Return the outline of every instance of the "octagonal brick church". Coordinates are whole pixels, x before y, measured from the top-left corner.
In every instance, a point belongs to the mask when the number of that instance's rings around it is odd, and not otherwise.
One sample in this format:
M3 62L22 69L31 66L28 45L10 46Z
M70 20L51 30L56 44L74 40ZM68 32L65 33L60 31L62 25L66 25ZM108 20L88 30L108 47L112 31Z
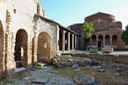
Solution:
M91 22L93 25L95 31L92 35L91 38L87 39L86 39L82 37L79 40L79 42L81 42L80 46L79 44L79 49L86 49L86 47L96 47L101 49L102 47L109 46L115 49L123 49L125 48L125 44L124 43L121 39L121 34L123 30L122 29L122 25L121 21L117 21L115 20L115 16L105 13L99 12L94 14L93 14L89 16L85 17L84 22ZM78 34L82 34L82 30L81 29L83 25L83 23L79 23L71 25L68 28L78 33Z

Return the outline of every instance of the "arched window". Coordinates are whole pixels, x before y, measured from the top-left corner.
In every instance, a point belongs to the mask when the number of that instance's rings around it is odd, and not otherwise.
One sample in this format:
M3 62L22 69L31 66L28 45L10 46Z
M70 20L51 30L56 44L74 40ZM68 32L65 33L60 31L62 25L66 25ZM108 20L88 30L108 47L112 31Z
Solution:
M104 36L100 35L98 37L98 47L101 47L99 48L103 47L103 37Z
M96 35L92 35L92 43L90 44L94 45L97 45L96 39Z
M37 14L40 14L40 6L41 5L37 4Z
M110 35L106 35L105 38L105 45L110 45Z

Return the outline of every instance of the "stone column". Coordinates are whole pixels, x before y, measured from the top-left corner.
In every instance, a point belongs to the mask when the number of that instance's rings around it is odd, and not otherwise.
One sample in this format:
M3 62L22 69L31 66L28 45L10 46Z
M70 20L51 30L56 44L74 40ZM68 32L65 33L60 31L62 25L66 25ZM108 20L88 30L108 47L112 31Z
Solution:
M70 32L68 32L68 51L70 51Z
M98 40L98 34L96 37L96 45L98 48L98 42L99 38Z
M75 49L77 49L77 35L75 35Z
M112 36L110 36L110 44L112 47Z
M66 31L63 30L62 35L62 52L66 51L65 50L65 35Z
M74 50L74 34L72 34L72 50Z
M81 49L80 44L80 36L78 36L78 49Z
M103 47L105 47L105 36L103 36Z

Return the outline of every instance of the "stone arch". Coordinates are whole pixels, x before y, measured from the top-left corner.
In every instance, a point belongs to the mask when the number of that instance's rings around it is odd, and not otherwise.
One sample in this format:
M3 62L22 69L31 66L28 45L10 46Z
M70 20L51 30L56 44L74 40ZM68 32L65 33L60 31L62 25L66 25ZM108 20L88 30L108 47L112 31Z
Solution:
M112 45L115 46L117 45L117 35L113 35L112 38Z
M111 36L107 35L105 37L105 45L110 45L110 37Z
M23 29L19 29L17 32L16 37L15 47L15 51L14 55L15 55L16 66L17 68L22 67L23 67L27 66L28 54L27 55L28 51L27 53L28 49L28 36L27 32Z
M40 62L45 62L50 63L51 49L51 38L47 32L41 32L38 37L38 52L37 50L38 54L37 52L38 60Z
M96 35L92 35L92 45L97 45L96 39Z
M3 56L4 48L4 34L2 22L0 20L0 73L4 71L3 60L4 62L3 58L4 60L4 54Z
M98 37L98 46L99 48L103 47L103 37L104 36L100 35Z

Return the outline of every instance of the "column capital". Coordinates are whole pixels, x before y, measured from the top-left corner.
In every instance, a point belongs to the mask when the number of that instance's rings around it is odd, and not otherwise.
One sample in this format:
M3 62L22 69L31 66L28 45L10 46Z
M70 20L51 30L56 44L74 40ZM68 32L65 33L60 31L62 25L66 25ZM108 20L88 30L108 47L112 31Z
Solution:
M71 35L74 36L74 34Z
M66 31L64 30L62 30L62 33L66 33Z
M68 32L69 35L72 33Z

